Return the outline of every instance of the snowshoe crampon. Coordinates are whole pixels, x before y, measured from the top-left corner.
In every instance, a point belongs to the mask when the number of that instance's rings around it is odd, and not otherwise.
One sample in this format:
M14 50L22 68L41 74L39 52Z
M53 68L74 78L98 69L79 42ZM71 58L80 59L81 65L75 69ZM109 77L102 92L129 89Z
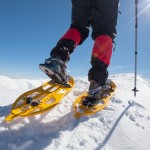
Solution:
M111 89L105 92L100 100L97 101L99 102L95 105L92 106L94 107L89 107L83 106L82 101L83 100L88 96L88 93L86 92L82 94L78 97L74 103L73 108L74 106L74 117L77 118L81 117L82 116L88 116L94 114L108 106L109 102L109 101L113 96L115 92L116 88L116 87L115 83L111 81Z
M74 85L74 80L73 78L69 76L69 78L68 83L64 85L58 84L52 81L47 82L35 89L29 91L19 96L12 106L12 108L11 112L5 119L6 121L10 121L19 116L23 117L28 116L39 114L40 114L55 107L62 99L62 98L70 92Z

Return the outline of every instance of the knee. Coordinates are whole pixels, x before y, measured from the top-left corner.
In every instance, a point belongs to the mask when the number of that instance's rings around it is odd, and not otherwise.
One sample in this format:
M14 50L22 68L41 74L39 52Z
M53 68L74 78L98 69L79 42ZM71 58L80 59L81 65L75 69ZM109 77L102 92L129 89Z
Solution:
M73 28L79 31L81 35L81 39L79 44L82 44L89 35L89 25L88 27L84 27L73 24L72 23L70 28Z

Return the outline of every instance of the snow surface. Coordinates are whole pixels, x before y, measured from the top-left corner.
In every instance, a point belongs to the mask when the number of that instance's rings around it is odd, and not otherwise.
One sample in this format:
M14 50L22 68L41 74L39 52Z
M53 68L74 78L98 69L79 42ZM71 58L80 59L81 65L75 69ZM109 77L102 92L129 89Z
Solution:
M0 150L70 150L138 150L150 150L150 141L149 143L150 135L150 80L146 79L141 76L138 76L138 82L137 86L139 91L136 98L134 98L132 90L134 85L134 74L116 74L109 77L117 84L117 88L115 96L111 100L109 105L106 109L101 111L94 115L89 117L82 117L79 119L75 119L73 116L73 111L72 106L74 101L80 94L88 89L89 81L88 83L87 77L79 77L74 79L76 83L74 89L64 98L60 104L56 106L53 110L40 115L29 117L21 118L17 118L13 121L9 123L5 122L4 119L10 112L11 106L15 99L21 94L26 91L34 88L40 85L47 80L38 80L16 79L11 79L4 76L0 76Z

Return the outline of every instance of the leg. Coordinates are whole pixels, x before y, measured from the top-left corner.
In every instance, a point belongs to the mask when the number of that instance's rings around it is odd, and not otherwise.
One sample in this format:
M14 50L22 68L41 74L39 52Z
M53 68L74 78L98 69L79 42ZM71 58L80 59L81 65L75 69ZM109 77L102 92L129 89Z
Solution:
M118 10L118 6L119 0L93 0L92 4L91 13L91 24L93 29L92 36L93 40L95 41L94 44L92 52L91 63L92 67L89 71L88 78L90 82L89 90L89 94L87 98L83 101L83 105L88 107L92 107L93 105L97 104L97 102L101 97L103 93L110 85L107 84L108 73L107 68L109 66L112 53L112 41L114 38L116 34L116 26Z
M80 44L82 44L84 40L88 37L89 32L90 20L90 12L91 0L82 1L80 0L72 0L72 20L70 28L63 36L58 42L56 46L52 51L51 54L52 57L58 57L62 60L65 61L70 59L70 55L76 47L77 46Z
M103 83L104 85L106 81L108 76L107 69L108 65L109 67L112 51L112 41L114 38L116 34L116 29L118 10L118 6L119 0L112 0L114 1L106 0L100 0L102 1L93 0L91 12L92 19L91 21L92 29L93 27L92 37L95 41L93 48L91 62L92 67L89 72L89 80L93 80L97 82L102 85Z
M67 65L66 64L69 60L70 59L70 55L73 51L77 45L82 44L82 43L87 37L89 33L89 28L88 28L90 24L89 25L90 19L90 8L91 0L82 1L80 0L72 0L72 21L71 26L70 28L58 42L57 44L52 50L50 54L50 58L49 58L45 60L45 64L40 64L40 69L46 73L50 78L56 82L61 83L66 83L67 81L66 69Z

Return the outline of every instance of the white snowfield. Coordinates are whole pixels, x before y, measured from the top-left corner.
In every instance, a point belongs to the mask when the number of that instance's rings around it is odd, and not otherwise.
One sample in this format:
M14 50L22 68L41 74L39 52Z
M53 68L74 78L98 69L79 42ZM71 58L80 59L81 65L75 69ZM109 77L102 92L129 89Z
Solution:
M12 104L19 95L26 91L41 85L45 80L10 79L10 78L4 76L0 76L0 150L150 150L150 80L144 78L138 75L137 87L139 91L134 99L134 94L132 90L134 86L134 74L116 74L109 77L116 83L117 87L116 94L111 100L108 107L105 109L92 116L86 117L82 117L79 119L74 119L72 105L75 100L80 94L88 89L89 81L88 83L87 77L83 77L75 78L75 86L71 92L51 111L36 116L21 118L17 118L13 121L9 123L5 122L4 119L10 112ZM133 101L135 102L132 107Z

